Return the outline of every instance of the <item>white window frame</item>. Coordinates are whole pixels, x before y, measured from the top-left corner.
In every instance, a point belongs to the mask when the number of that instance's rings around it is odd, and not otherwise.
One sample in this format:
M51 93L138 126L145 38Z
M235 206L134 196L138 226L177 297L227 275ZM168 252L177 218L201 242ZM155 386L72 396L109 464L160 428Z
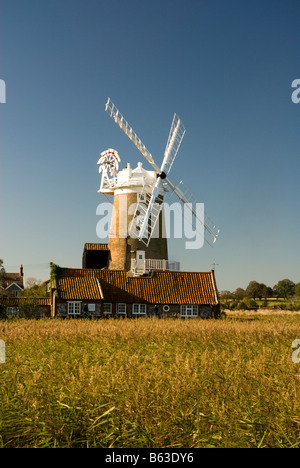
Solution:
M126 303L117 303L117 314L122 315L126 315Z
M132 304L132 314L135 315L146 315L147 311L147 305L145 304Z
M181 317L186 317L188 318L193 317L198 317L198 305L181 305Z
M103 313L106 314L112 314L112 303L103 303Z
M68 304L68 311L67 309L68 315L71 315L76 316L81 315L81 306L82 302L80 301L69 301Z
M13 306L9 307L7 307L6 310L6 315L9 317L18 317L19 315L19 311L20 313L19 307Z

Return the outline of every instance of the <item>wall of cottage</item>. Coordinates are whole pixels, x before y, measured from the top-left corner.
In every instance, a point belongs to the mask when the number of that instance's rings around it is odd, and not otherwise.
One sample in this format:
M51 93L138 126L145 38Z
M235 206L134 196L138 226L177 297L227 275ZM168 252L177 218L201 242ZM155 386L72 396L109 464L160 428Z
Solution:
M90 301L78 301L80 304L80 313L69 313L69 308L68 303L77 301L57 301L56 304L56 316L65 318L73 316L82 317L100 318L127 317L135 318L149 316L147 317L172 318L182 318L182 312L181 305L168 305L169 310L163 305L158 305L158 310L156 310L154 304L146 304L146 314L142 313L133 314L133 304L126 304L126 313L118 313L119 308L117 303L109 303ZM199 318L206 318L211 315L213 308L209 305L199 305L197 310ZM72 312L74 312L74 308L72 308Z
M34 306L26 305L19 304L21 305L0 305L0 319L13 318L48 318L51 316L50 309L50 305L46 306Z
M68 309L68 303L70 302L71 303L78 302L81 304L80 309L80 316L100 317L101 315L101 303L93 301L89 302L89 301L60 301L56 300L56 311L55 315L58 317L62 317L64 318L69 316ZM89 306L93 306L94 310L89 310Z
M7 289L6 290L8 296L13 297L18 297L19 295L23 290L18 287L17 285L13 284Z

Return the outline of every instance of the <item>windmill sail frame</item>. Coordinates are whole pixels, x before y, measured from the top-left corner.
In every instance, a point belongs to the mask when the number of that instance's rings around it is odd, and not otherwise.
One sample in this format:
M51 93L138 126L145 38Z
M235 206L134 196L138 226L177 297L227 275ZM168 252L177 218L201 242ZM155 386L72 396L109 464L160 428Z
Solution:
M106 111L115 122L135 145L148 162L152 165L157 174L157 181L150 192L151 197L147 191L147 203L138 203L133 217L131 235L135 236L141 241L148 245L162 209L163 203L159 204L159 210L155 211L155 202L158 195L164 191L164 184L168 185L173 193L175 193L181 202L185 204L192 213L203 225L206 231L211 237L214 244L217 240L220 231L212 221L207 216L204 220L199 217L191 202L191 197L188 198L182 190L182 180L178 186L174 186L168 177L185 133L185 129L179 117L175 113L172 123L166 147L162 164L160 169L156 164L151 153L150 153L124 117L113 103L109 97L105 107ZM211 247L211 244L205 236L205 240ZM134 225L138 228L134 230Z

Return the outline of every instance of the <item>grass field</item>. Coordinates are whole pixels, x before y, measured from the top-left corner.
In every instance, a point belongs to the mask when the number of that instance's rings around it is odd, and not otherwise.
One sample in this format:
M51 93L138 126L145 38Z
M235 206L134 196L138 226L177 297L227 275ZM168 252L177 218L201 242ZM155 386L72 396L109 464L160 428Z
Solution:
M21 320L0 322L0 338L6 342L6 364L0 364L0 447L102 447L143 448L252 447L300 447L300 403L299 399L300 365L292 361L292 342L300 336L300 313L271 315L255 315L255 320L240 321L238 315L233 315L225 320L160 320L154 319L91 321L75 320Z

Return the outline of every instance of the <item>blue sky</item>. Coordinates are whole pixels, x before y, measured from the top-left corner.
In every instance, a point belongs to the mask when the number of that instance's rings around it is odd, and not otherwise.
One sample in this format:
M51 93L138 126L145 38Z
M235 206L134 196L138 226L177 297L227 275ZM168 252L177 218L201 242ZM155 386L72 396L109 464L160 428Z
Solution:
M244 287L253 279L271 286L285 278L300 282L299 155L300 104L291 102L292 81L300 77L300 6L298 0L227 0L32 0L0 0L0 78L6 82L6 103L0 105L0 255L9 271L24 263L26 277L32 276L43 280L49 277L48 263L52 261L62 266L80 267L84 242L98 242L96 207L106 199L97 193L100 182L97 165L99 153L112 146L120 153L122 168L129 160L134 166L143 157L103 110L109 96L127 119L160 165L174 112L180 116L186 128L186 134L170 175L173 183L183 180L222 232L213 249L207 245L203 249L186 251L181 240L169 241L170 258L181 261L183 270L210 270L215 259L218 286L220 290Z

